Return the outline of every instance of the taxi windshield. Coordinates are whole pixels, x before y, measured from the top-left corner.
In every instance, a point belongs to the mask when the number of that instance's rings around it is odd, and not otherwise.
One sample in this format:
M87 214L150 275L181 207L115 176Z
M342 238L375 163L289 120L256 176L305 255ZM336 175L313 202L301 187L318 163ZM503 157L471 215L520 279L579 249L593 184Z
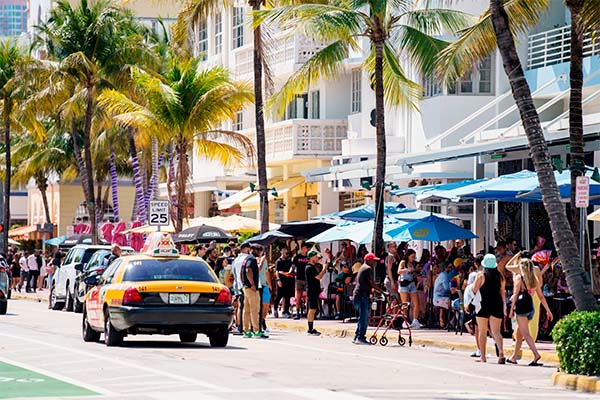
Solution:
M217 282L207 266L203 262L175 259L154 259L150 260L136 260L130 262L124 274L123 281L137 282L142 281L165 281L169 280L186 281L195 281L215 283Z

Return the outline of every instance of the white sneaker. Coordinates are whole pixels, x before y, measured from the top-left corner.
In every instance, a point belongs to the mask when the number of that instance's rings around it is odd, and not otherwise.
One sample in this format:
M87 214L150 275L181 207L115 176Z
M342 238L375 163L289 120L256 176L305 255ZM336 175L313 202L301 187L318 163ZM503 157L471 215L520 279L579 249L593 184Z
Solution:
M263 331L264 337L268 338L270 335L270 331L271 330L267 329Z
M411 325L411 328L414 329L420 329L424 326L416 319L414 319Z

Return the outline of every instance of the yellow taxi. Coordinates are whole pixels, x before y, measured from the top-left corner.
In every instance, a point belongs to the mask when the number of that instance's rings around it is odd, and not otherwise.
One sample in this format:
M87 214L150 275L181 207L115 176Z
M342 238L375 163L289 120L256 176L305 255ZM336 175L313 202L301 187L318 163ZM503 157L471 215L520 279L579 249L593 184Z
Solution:
M124 256L113 261L101 276L87 283L96 285L86 296L83 308L83 340L87 342L98 342L103 331L106 346L120 346L125 336L141 334L178 334L182 343L196 342L198 332L207 335L212 347L226 347L228 340L229 331L233 318L232 298L228 288L220 283L216 275L206 262L199 258L179 255L171 238L168 234L156 232L149 236L140 254Z

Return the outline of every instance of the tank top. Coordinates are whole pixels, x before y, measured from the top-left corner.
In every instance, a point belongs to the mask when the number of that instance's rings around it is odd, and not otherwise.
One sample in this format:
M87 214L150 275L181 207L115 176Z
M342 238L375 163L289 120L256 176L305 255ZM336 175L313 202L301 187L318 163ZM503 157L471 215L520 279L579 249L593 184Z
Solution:
M413 273L409 272L406 272L400 275L400 280L407 280L411 281L414 280ZM407 262L406 261L405 268L411 267L413 268L415 267L411 264Z
M261 288L265 286L267 286L266 279L266 272L268 268L268 264L266 258L262 258L262 266L259 266L259 288Z
M498 304L498 303L502 304L502 298L500 292L501 284L500 275L499 273L495 274L489 273L485 272L484 273L485 280L483 284L479 290L481 294L481 298L482 304L489 305Z

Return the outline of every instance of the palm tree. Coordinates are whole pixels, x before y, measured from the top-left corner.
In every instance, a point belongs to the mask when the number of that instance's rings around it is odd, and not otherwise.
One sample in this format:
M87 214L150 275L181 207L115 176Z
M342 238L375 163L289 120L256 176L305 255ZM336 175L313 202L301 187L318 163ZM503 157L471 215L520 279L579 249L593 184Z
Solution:
M343 69L343 61L348 58L350 48L360 50L359 39L366 38L370 44L370 53L363 67L368 70L373 82L375 92L377 164L375 182L375 204L376 212L373 251L381 254L383 250L383 209L386 169L385 105L414 107L423 90L406 75L399 61L402 56L423 73L430 73L436 56L446 43L434 37L443 33L454 32L467 26L471 19L467 14L454 10L428 8L416 9L416 1L378 0L332 0L324 4L298 4L279 7L272 10L255 11L255 27L264 21L273 22L280 26L295 30L317 40L329 43L293 74L278 93L271 98L271 102L281 114L296 94L306 91L310 83L336 75Z
M13 149L13 157L15 164L19 167L15 170L14 177L15 182L25 184L33 178L37 187L41 194L47 224L48 223L53 223L47 197L48 179L52 173L59 177L72 165L73 155L73 148L70 135L60 132L50 127L49 131L49 135L40 138L30 133L21 136L18 142Z
M521 64L516 53L513 36L528 33L529 27L536 24L550 4L550 0L508 0L504 2L491 0L489 9L479 18L478 22L464 31L459 38L448 46L439 56L440 73L446 81L454 81L497 48L502 56L513 94L519 110L525 131L529 141L535 168L542 190L543 202L549 217L553 238L558 250L567 278L567 282L575 300L577 308L581 310L597 307L589 285L584 277L585 271L577 249L577 244L557 188L548 151L535 107L532 101L529 86L526 82ZM593 15L593 8L585 8L584 19L591 27L589 15Z
M248 156L253 156L254 150L250 139L239 133L223 130L219 128L222 123L233 118L237 111L252 101L252 91L248 84L233 81L228 71L220 67L203 70L198 69L199 60L175 58L171 57L169 70L160 78L140 70L134 73L134 80L146 99L144 104L137 103L116 90L108 90L99 98L99 104L120 124L125 127L133 127L139 130L141 134L154 134L161 140L171 142L177 159L177 168L175 180L176 196L175 226L178 231L182 229L185 216L186 192L189 175L188 156L194 145L199 154L209 159L227 163L237 162Z
M565 211L560 199L560 195L554 174L550 156L538 115L516 49L513 37L509 25L509 17L504 7L502 0L490 0L490 7L491 20L497 40L498 48L503 60L503 65L511 86L512 93L518 107L521 118L531 149L531 155L541 188L543 203L548 213L554 240L558 250L569 287L578 310L594 310L598 307L589 285L584 278L584 272L574 236Z
M2 218L5 231L2 235L2 241L0 244L2 251L6 252L8 248L8 230L10 226L10 198L12 166L11 159L11 129L15 124L15 118L18 100L23 98L25 88L20 77L20 67L26 63L27 59L24 52L14 43L10 40L0 41L0 100L2 104L1 110L5 156L4 171L5 169L4 184L4 208Z
M81 102L82 157L76 140L78 124L76 119L72 119L72 133L74 140L76 157L80 168L80 177L83 183L86 202L91 223L92 243L98 243L98 229L96 215L96 200L94 194L94 173L91 150L92 140L91 135L97 97L102 87L111 86L110 82L123 76L123 67L142 52L143 42L136 36L139 32L139 24L133 20L132 15L108 0L102 0L89 4L87 0L83 0L74 8L67 0L59 0L51 11L49 19L38 27L35 45L44 48L52 59L60 61L60 69L64 76L72 80L74 84L71 93L71 102Z
M269 230L269 212L267 171L266 162L266 147L263 90L263 80L265 73L269 77L269 68L266 64L264 54L265 50L261 26L255 19L253 34L253 56L255 119L258 189L261 220L261 234ZM230 6L234 2L219 0L190 0L179 13L177 22L174 26L174 36L177 43L181 46L189 45L188 31L208 15ZM253 11L260 10L265 4L265 0L248 0L249 5ZM284 3L282 1L270 3Z

